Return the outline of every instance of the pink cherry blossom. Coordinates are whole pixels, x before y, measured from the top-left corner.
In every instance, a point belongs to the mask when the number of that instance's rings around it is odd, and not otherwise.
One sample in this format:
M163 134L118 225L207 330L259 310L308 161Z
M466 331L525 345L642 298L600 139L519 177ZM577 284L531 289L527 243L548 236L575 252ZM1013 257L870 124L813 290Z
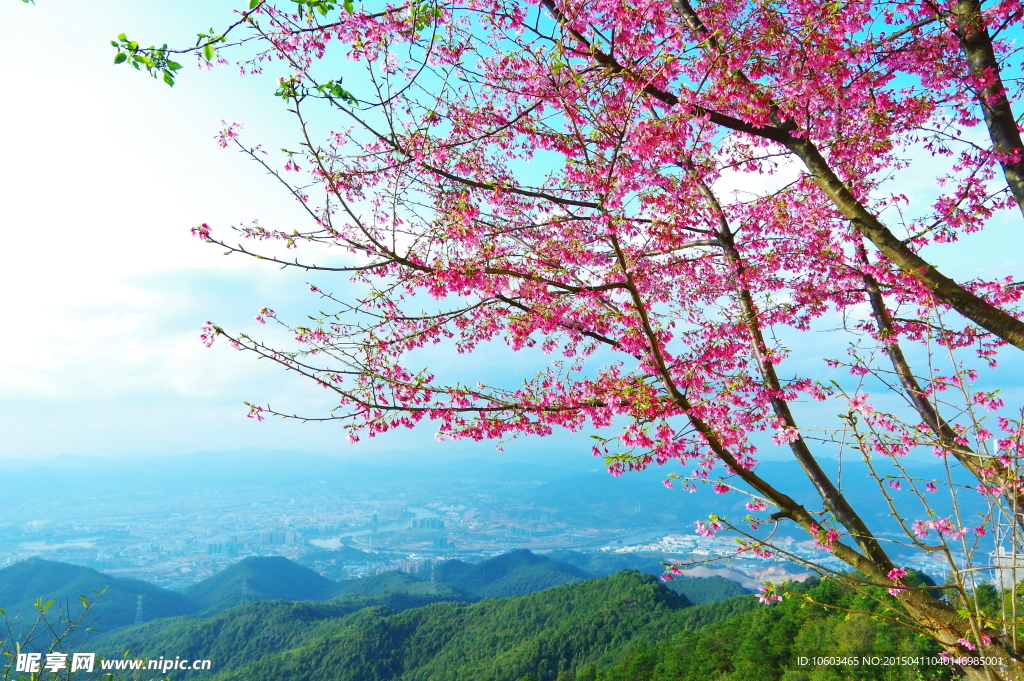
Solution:
M879 513L911 513L902 543L963 545L968 529L918 496L904 458L929 450L973 480L948 484L953 495L975 494L1011 509L1019 498L1024 432L989 368L1024 348L1023 285L993 227L1020 220L1024 207L1024 143L1020 140L1019 2L906 3L712 2L468 0L457 4L364 4L311 18L290 3L260 2L217 54L247 45L239 67L248 73L272 70L304 141L283 158L241 143L239 124L225 122L216 143L239 150L284 188L305 224L242 223L233 232L204 223L192 233L222 250L337 279L311 290L317 311L288 318L264 307L256 317L267 340L204 325L201 341L225 334L231 344L311 380L327 398L318 417L341 425L353 442L431 423L440 440L498 441L565 432L584 438L614 476L666 465L686 491L751 493L750 511L776 511L746 524L772 523L773 537L808 536L849 568L899 581L891 537L879 537ZM863 458L892 489L910 488L892 500L921 506L888 508L886 487L861 498L824 460L837 454ZM792 455L799 480L778 476L762 452L771 439L771 456ZM289 408L250 407L250 417L302 417ZM971 237L971 267L955 267L955 244ZM695 530L708 538L732 525L713 515ZM914 620L933 596L914 591L923 606L899 614ZM959 622L942 640L974 634ZM751 551L776 551L756 536ZM904 584L887 586L909 602ZM760 600L779 600L769 587Z

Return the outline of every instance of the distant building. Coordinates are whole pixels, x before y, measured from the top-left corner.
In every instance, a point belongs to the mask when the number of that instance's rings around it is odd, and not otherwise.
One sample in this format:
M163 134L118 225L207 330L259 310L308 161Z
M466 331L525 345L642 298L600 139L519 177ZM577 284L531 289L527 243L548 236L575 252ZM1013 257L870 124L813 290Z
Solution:
M244 544L237 541L208 543L206 546L206 553L209 555L218 555L234 557L239 555L244 549Z
M441 518L428 517L426 518L417 518L412 521L411 527L412 529L435 530L443 530L445 527L445 523Z
M411 558L399 562L398 566L400 570L409 574L419 574L431 571L432 567L440 561L435 558ZM382 567L380 571L385 571L393 569L391 566Z
M508 536L525 537L547 537L560 534L562 530L557 528L545 529L525 529L514 526L509 527L507 532Z
M260 536L260 542L264 545L277 545L298 546L304 543L303 533L291 531L263 531Z

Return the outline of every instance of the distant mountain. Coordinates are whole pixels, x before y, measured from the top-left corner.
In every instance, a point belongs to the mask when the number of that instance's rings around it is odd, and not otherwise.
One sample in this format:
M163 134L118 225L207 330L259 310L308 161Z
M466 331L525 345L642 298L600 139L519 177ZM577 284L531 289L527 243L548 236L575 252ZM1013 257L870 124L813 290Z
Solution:
M631 569L658 576L664 574L665 568L659 559L653 557L649 554L625 553L585 553L569 550L558 550L547 553L548 558L574 566L595 576L603 576L624 569ZM696 577L682 576L666 583L669 588L685 597L694 604L702 604L746 594L753 592L737 582L722 576L713 575Z
M378 562L382 560L381 554L365 552L350 546L343 545L336 549L316 549L309 551L301 556L295 561L300 564L309 566L317 562L323 562L334 561L338 564L353 563L362 563Z
M736 582L720 576L710 576L708 577L677 577L673 580L666 582L666 586L675 592L683 596L696 605L709 603L754 593Z
M446 561L438 565L435 571L435 580L446 583L462 591L481 598L506 597L531 593L559 585L591 578L590 574L571 565L554 561L545 556L536 554L524 549L506 553L478 564L473 565L457 561Z
M85 567L33 558L0 570L0 608L5 611L9 622L24 625L34 620L37 612L33 605L37 599L56 601L53 608L66 608L73 617L83 610L78 597L84 596L95 604L90 621L93 628L103 631L135 623L140 595L142 599L142 616L145 621L193 613L198 607L182 594L160 588L142 581L116 578ZM107 591L98 597L94 592Z
M456 600L475 601L474 597L448 584L435 581L433 586L428 582L404 572L394 570L363 578L343 581L337 584L337 593L342 594L365 595L369 596L390 593L403 593L412 595L431 596L436 596L445 600Z
M230 608L248 600L267 600L312 601L329 599L336 594L338 585L311 570L283 557L248 557L215 575L186 589L184 594L198 605L203 615L210 615Z
M624 569L631 569L651 574L659 575L664 572L664 567L659 559L649 554L609 552L583 552L567 549L560 549L545 553L550 559L572 565L594 576L602 576L614 573Z
M804 670L800 657L822 656L936 658L938 645L882 615L890 606L884 588L872 588L872 598L864 598L863 588L855 590L814 580L792 587L799 596L766 607L749 595L692 607L653 576L627 570L605 577L573 583L514 598L488 599L471 605L443 602L396 593L373 597L348 596L326 603L249 602L208 619L179 617L103 634L94 650L109 657L131 648L133 657L213 659L216 669L202 672L170 672L172 681L248 681L265 678L286 681L593 681L675 681L681 679L718 679L732 681L827 678L836 667ZM948 666L920 670L904 667L893 678L950 678Z
M341 581L337 585L337 593L376 594L391 592L443 596L450 600L474 601L483 598L505 597L532 593L563 584L592 578L590 574L571 565L554 561L545 556L534 554L528 550L518 550L498 556L477 564L472 564L457 560L448 560L437 563L433 570L435 584L431 588L429 572L413 576L396 570L358 579Z

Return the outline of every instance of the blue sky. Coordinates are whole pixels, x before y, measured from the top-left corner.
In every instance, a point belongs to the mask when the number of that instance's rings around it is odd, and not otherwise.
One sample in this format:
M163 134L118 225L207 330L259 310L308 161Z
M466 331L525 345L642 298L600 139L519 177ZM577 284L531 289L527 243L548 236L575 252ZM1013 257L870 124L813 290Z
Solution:
M202 222L226 226L259 217L263 223L283 224L299 216L291 201L273 191L260 171L237 154L220 149L213 139L223 120L244 122L246 133L275 147L287 146L292 127L273 93L271 78L239 78L232 67L202 73L187 59L176 88L114 64L110 40L122 31L142 43L188 44L198 31L228 24L235 2L222 0L179 3L41 0L35 6L7 0L0 5L0 70L10 89L0 116L6 170L0 213L6 261L0 273L5 320L0 347L0 458L47 457L59 454L157 454L256 446L336 453L349 448L337 428L246 420L242 400L285 402L298 408L317 395L280 372L220 347L207 351L198 341L199 326L209 318L232 328L248 326L261 305L294 310L309 302L303 278L239 258L229 258L190 235L190 228ZM404 447L404 441L372 443L363 449Z
M234 330L254 329L253 315L264 305L296 315L318 304L304 284L309 276L230 256L190 235L190 228L204 222L221 227L257 219L267 227L299 224L301 212L256 166L237 153L219 148L214 139L223 121L243 123L245 136L270 148L296 148L293 124L275 97L276 76L239 78L233 66L200 72L188 58L174 89L124 66L114 67L110 40L122 32L142 44L189 45L197 32L229 24L236 0L157 2L38 0L34 6L8 0L0 4L0 71L11 89L0 115L6 173L0 203L0 227L7 256L0 270L4 322L0 346L0 459L48 458L59 455L144 456L258 447L362 457L424 452L434 456L492 455L495 444L437 443L428 427L349 445L340 429L328 424L247 420L243 400L317 414L329 407L322 391L275 368L230 350L223 342L207 350L198 340L200 326L209 319ZM508 452L588 455L589 439L564 436L510 445Z

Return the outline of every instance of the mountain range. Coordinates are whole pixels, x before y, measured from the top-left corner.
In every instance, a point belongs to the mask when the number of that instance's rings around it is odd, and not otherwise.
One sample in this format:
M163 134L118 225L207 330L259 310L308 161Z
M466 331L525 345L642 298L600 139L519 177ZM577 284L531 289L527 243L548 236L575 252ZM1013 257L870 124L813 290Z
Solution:
M337 584L285 558L248 558L179 594L129 580L118 580L86 568L34 559L0 570L0 604L14 620L33 611L34 593L71 603L74 590L105 589L94 611L99 634L87 647L105 657L206 659L214 664L209 672L171 671L171 680L238 681L263 677L291 681L665 681L714 678L720 681L789 681L833 677L801 668L798 658L823 654L933 656L938 652L932 641L871 613L887 609L885 588L852 591L834 583L809 582L789 586L793 598L768 608L748 594L734 595L741 587L721 578L687 578L668 583L627 566L652 567L644 556L624 554L583 554L569 550L542 557L521 549L477 564L449 560L435 566L432 576L389 572ZM140 596L169 615L134 625L132 602ZM910 668L891 678L915 678L919 670ZM928 670L927 678L946 679L941 670ZM592 578L586 570L614 573Z
M325 601L342 596L374 596L397 593L437 600L471 602L488 598L519 596L629 568L657 574L663 570L658 562L616 553L616 559L587 558L588 554L565 552L550 557L519 549L476 564L455 560L442 561L430 572L413 575L393 570L364 578L332 582L311 569L283 557L248 557L179 593L136 580L116 578L85 567L37 559L27 560L0 570L0 607L12 621L28 622L34 618L36 600L51 601L73 614L80 611L79 596L96 601L90 615L91 626L102 632L134 624L141 614L142 621L187 615L207 617L249 601ZM712 576L674 581L671 586L692 602L702 603L748 592L733 582ZM718 579L731 585L724 589Z

